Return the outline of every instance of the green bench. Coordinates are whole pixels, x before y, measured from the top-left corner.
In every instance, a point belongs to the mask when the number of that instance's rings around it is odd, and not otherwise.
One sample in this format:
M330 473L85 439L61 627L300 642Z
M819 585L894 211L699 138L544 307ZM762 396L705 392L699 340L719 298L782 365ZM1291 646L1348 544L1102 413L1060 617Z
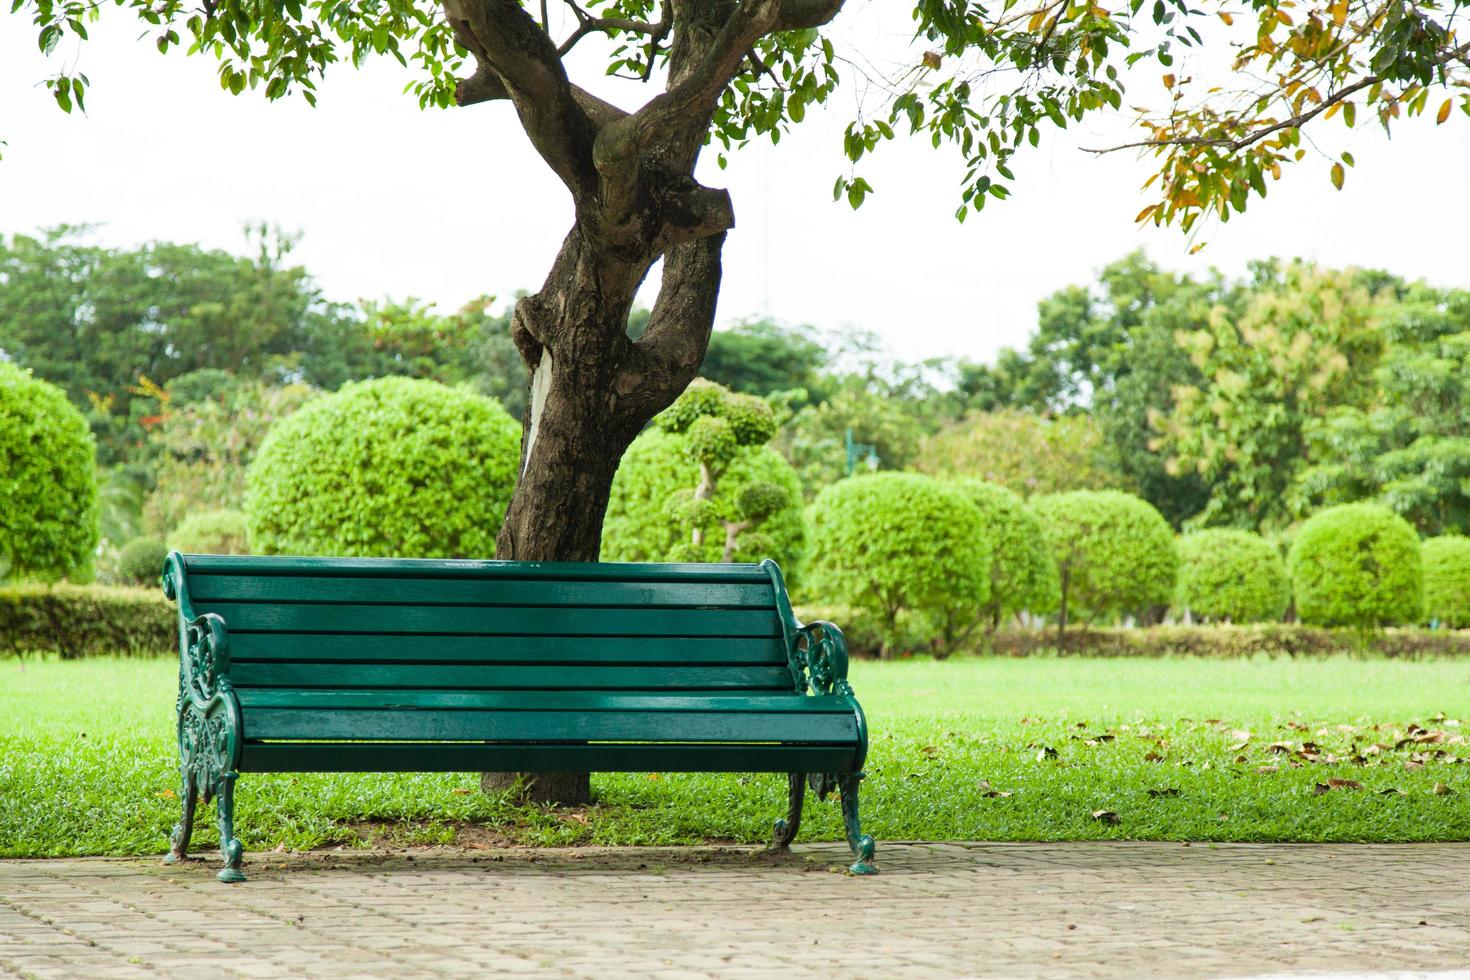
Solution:
M789 811L776 825L773 848L786 848L797 832L807 785L822 797L839 792L855 874L873 873L874 841L859 830L858 788L867 747L865 718L846 679L847 655L842 633L829 623L797 623L777 564L598 564L479 561L204 556L171 553L163 569L163 590L179 607L180 673L177 705L183 814L172 835L169 862L184 859L198 802L217 801L224 881L241 881L242 848L233 828L235 779L245 772L515 771L522 772L662 771L787 772Z

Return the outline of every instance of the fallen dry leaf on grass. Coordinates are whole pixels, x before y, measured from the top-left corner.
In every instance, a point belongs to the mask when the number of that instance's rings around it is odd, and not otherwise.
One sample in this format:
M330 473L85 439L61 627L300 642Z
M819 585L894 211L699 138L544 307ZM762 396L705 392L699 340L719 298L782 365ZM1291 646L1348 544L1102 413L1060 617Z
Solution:
M1118 814L1113 811L1104 809L1092 811L1091 816L1093 820L1103 823L1113 825L1119 824L1122 821Z
M1322 795L1334 790L1342 789L1359 790L1363 788L1362 784L1355 780L1335 778L1331 778L1324 783L1316 783L1314 789L1314 795Z
M1453 791L1447 784L1440 782L1436 782L1433 787L1432 791L1434 795L1443 796L1453 795Z
M1176 797L1180 795L1180 790L1177 788L1152 788L1147 791L1147 795L1151 797Z

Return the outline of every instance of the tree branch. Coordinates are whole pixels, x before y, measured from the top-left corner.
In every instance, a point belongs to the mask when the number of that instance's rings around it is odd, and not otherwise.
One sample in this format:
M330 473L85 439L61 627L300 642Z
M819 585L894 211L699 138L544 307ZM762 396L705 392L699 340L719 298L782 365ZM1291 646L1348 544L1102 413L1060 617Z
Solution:
M1147 140L1103 148L1081 148L1085 152L1100 155L1126 149L1168 146L1209 146L1222 147L1233 152L1245 148L1282 129L1298 128L1329 108L1359 91L1379 82L1379 75L1369 76L1329 96L1310 110L1266 126L1240 137L1183 137Z
M579 201L596 192L596 172L591 159L598 126L576 97L553 42L517 0L444 0L445 13L458 38L475 55L478 65L477 76L487 74L499 82L516 109L523 126L538 152ZM491 79L481 79L470 89L492 99L496 90Z
M1241 150L1280 130L1300 128L1322 113L1360 91L1384 80L1377 74L1367 76L1329 95L1311 109L1263 127L1239 137L1208 136L1179 137L1139 141L1105 148L1081 148L1086 152L1100 155L1127 149L1171 146L1198 147L1220 147L1232 152ZM1470 42L1444 51L1438 59L1441 64L1463 59L1470 54Z
M459 82L456 91L456 105L463 107L491 101L508 100L510 96L502 81L493 73L480 66L472 76ZM596 126L600 127L628 115L626 111L599 98L574 84L571 88L573 98Z
M820 27L830 22L843 7L845 0L783 0L774 29L780 31L807 29Z
M715 314L722 268L721 254L726 234L720 232L675 246L665 254L661 285L646 332L634 343L613 384L619 410L645 419L669 406L697 374L707 348Z
M661 139L700 121L710 112L723 89L738 72L747 52L757 40L774 29L782 5L780 0L745 0L728 19L711 44L703 59L685 77L630 116L604 128L597 138L593 156L598 169L606 178L622 164L633 160Z

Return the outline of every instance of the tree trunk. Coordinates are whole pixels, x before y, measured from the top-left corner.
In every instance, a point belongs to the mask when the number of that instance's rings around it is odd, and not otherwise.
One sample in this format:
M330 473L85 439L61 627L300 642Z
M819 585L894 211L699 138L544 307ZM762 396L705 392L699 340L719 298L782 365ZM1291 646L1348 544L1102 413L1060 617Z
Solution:
M625 327L634 296L656 254L631 263L574 227L541 291L520 301L513 317L513 336L530 371L530 396L523 421L521 471L497 540L498 560L596 562L612 481L625 450L650 419L674 400L697 372L714 319L723 233L668 250L660 291L647 331L637 344L628 338ZM591 801L588 773L482 773L481 786L487 792L504 791L521 780L530 801L578 805ZM669 344L670 330L677 330L680 343Z

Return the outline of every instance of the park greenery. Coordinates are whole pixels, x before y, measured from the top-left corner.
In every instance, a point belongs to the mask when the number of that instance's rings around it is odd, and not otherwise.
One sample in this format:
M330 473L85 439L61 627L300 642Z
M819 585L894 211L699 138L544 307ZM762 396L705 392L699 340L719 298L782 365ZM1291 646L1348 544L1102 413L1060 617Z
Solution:
M143 26L142 36L162 55L178 49L216 61L222 90L317 102L317 82L330 70L388 56L413 73L407 87L425 108L509 103L533 149L567 192L575 219L542 287L515 304L509 338L533 379L520 472L495 545L497 558L588 561L597 557L617 464L638 433L689 386L706 357L715 316L725 236L736 220L731 195L695 179L701 154L711 146L719 165L754 139L778 141L855 74L859 96L841 145L850 167L832 193L858 208L874 189L861 169L882 144L908 135L954 151L963 165L957 219L1008 195L1019 150L1040 145L1043 133L1123 108L1126 88L1158 71L1167 105L1153 109L1128 95L1146 135L1099 151L1150 150L1157 163L1137 220L1197 232L1203 222L1229 220L1318 144L1303 133L1373 121L1388 131L1402 118L1432 114L1437 126L1470 107L1470 56L1452 26L1466 0L1418 0L1380 5L1329 0L1299 10L1297 0L1255 0L1249 12L1193 7L1180 0L1135 1L1124 9L1058 1L1016 11L1014 4L917 0L907 66L890 78L832 27L844 0L713 0L658 4L643 0L527 4L520 0L398 0L350 7L326 0L191 6L179 0L17 0L11 12L30 18L40 51L52 56L64 41L82 43L104 8ZM1185 494L1190 469L1213 483L1202 513L1225 521L1282 519L1278 498L1255 494L1256 484L1287 478L1279 465L1306 434L1292 418L1269 417L1259 454L1220 451L1251 419L1183 388L1162 436L1173 448L1163 475L1136 459L1144 475ZM1234 346L1211 317L1183 348L1201 380L1222 390L1245 386L1266 348L1277 358L1306 351L1295 325L1321 315L1337 358L1358 351L1360 283L1333 286L1334 304L1318 309L1298 282L1297 293L1257 297L1233 319L1275 344ZM183 316L210 344L220 316L273 345L311 315L297 303L280 317L233 315L211 296ZM1286 381L1315 387L1303 408L1315 415L1329 390L1370 390L1356 360ZM83 109L91 82L72 61L43 81L63 112ZM640 80L651 94L630 112L602 97L609 74ZM659 263L659 297L634 336L634 297ZM1339 189L1355 159L1344 150L1314 153ZM1116 390L1122 402L1156 389L1153 373ZM475 188L483 198L511 188L491 180ZM263 237L259 267L279 258ZM273 309L278 302L255 281L256 297ZM1243 84L1211 84L1226 72Z
M1295 621L1362 632L1394 625L1465 626L1470 457L1470 295L1378 273L1263 260L1241 280L1179 276L1133 254L1101 270L1096 284L1066 287L1041 302L1034 340L986 365L959 360L900 362L862 333L831 335L766 319L714 332L700 379L633 440L613 484L600 550L602 560L780 561L799 601L853 627L859 653L984 649L999 628L1052 625L1062 646L1068 625ZM484 296L448 315L416 302L332 303L305 270L288 264L290 236L252 228L246 257L158 243L130 251L91 245L84 230L0 242L0 346L12 467L38 475L6 491L30 496L8 508L5 553L11 579L154 583L165 547L213 553L310 553L458 557L490 555L523 461L512 410L527 413L529 377L514 355L507 312ZM235 328L201 355L204 316L239 317L267 292L278 306L257 329ZM71 328L32 329L46 296L78 304Z

